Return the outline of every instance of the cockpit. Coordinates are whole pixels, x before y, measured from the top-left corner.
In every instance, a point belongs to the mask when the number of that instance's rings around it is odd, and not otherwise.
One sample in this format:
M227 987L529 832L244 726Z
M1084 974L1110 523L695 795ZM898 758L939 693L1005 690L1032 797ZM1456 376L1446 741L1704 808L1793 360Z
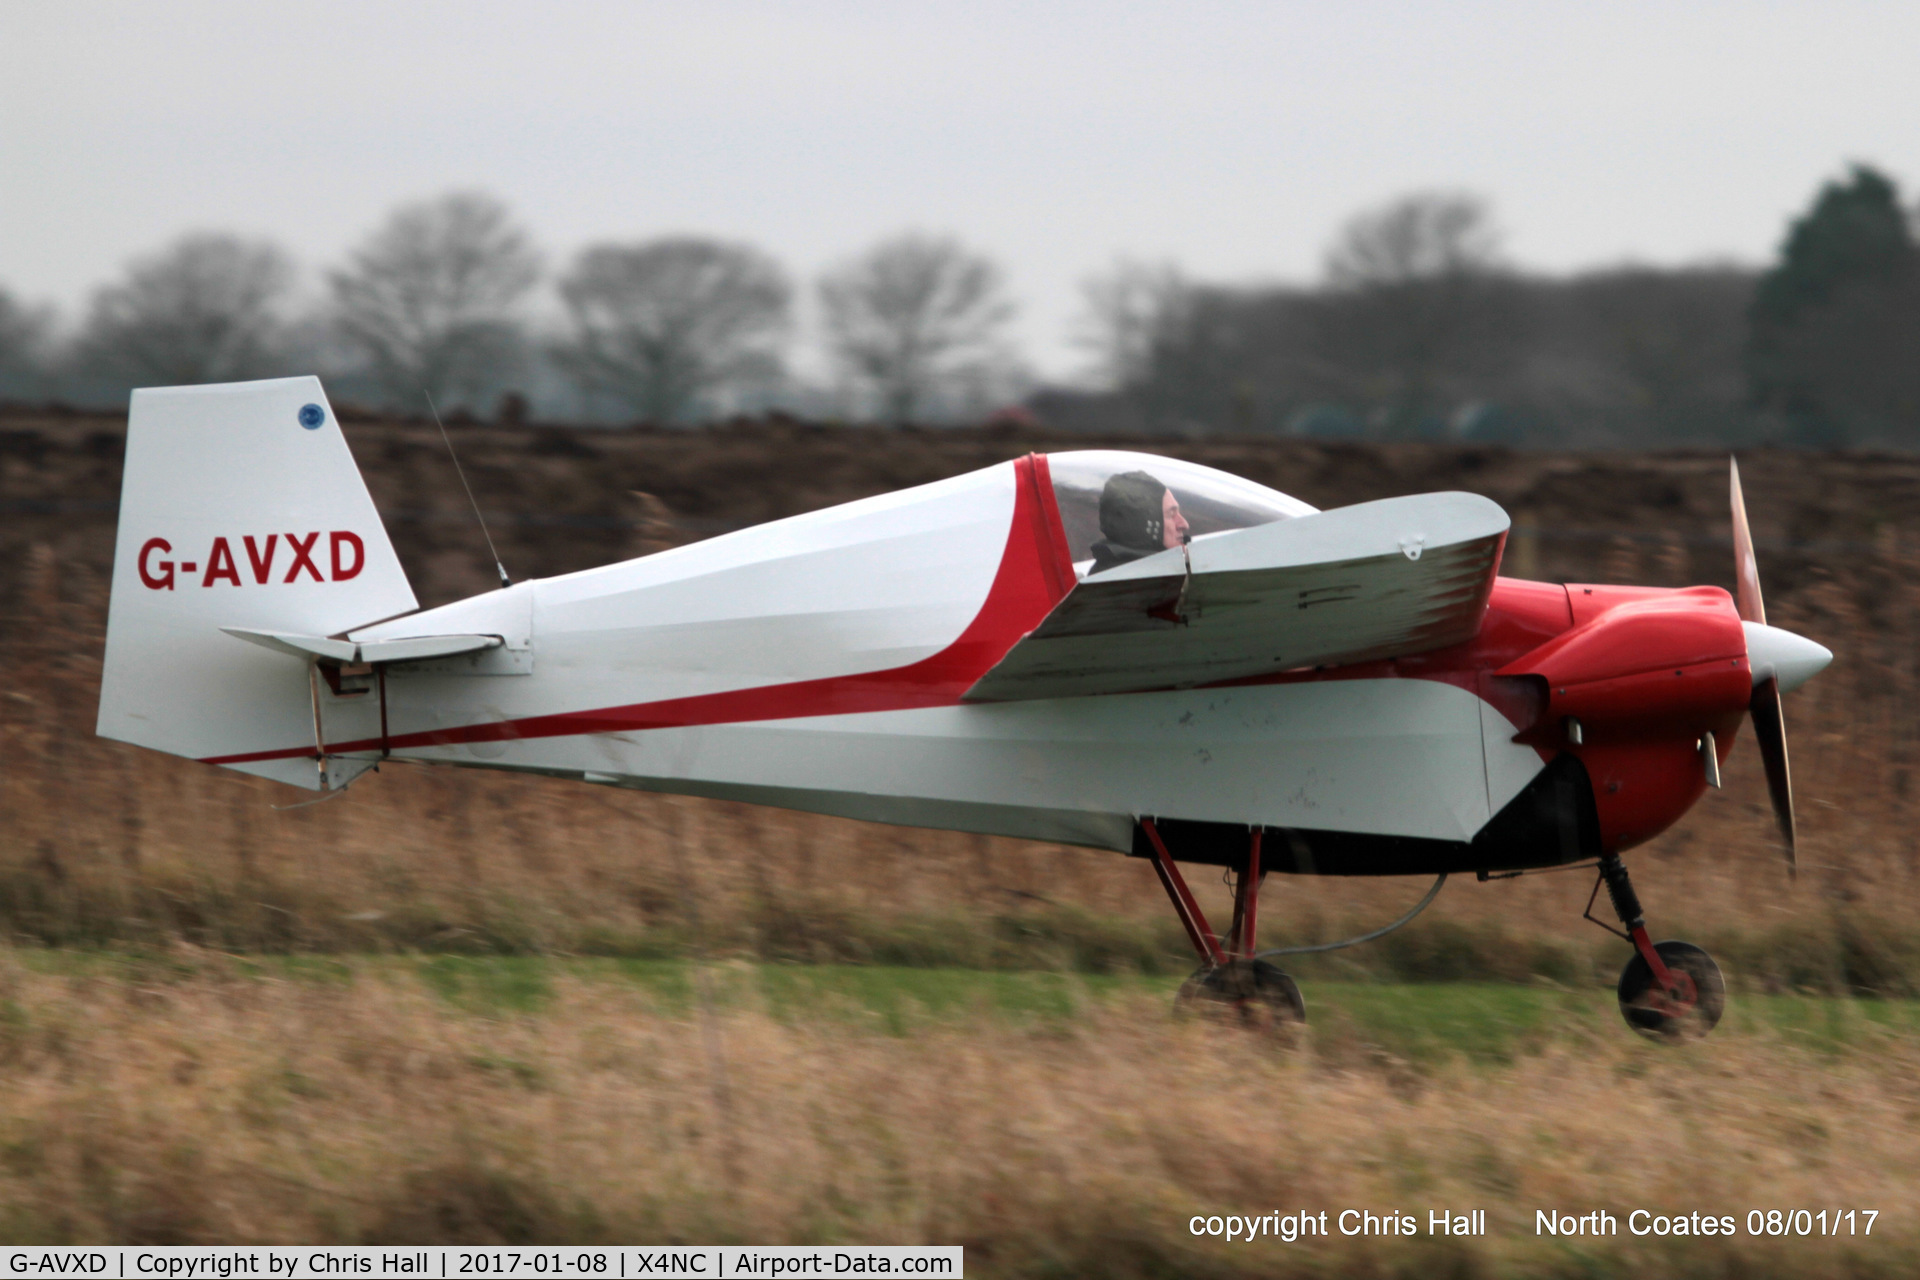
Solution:
M1316 508L1272 489L1208 467L1161 456L1126 451L1092 450L1047 454L1056 504L1077 575L1081 579L1156 552L1229 531L1314 513Z

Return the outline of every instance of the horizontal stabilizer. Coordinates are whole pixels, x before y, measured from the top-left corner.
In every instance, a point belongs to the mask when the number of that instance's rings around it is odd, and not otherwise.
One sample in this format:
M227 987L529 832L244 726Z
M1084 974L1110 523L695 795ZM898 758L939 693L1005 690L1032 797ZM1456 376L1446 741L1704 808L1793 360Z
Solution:
M326 637L267 632L226 626L220 630L237 638L299 657L315 657L342 663L383 663L416 661L453 656L502 646L504 637L493 635L451 635L408 637L358 642Z
M1465 642L1478 632L1510 520L1497 503L1470 493L1435 493L1365 503L1214 535L1123 565L1079 582L1036 629L1022 639L965 694L969 701L1032 699L1190 687L1314 666L1354 663L1425 652Z
M236 627L221 627L224 633L273 650L300 657L317 657L337 662L350 663L356 661L357 647L351 642L324 637L276 633Z

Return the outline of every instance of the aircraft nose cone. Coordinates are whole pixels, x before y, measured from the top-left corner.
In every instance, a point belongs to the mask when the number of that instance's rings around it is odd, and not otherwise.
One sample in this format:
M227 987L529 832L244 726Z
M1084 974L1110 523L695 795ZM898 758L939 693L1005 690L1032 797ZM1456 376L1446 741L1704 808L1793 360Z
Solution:
M1742 624L1745 631L1753 680L1756 685L1770 677L1777 678L1781 692L1788 692L1803 684L1828 666L1834 655L1823 646L1788 630L1749 621Z

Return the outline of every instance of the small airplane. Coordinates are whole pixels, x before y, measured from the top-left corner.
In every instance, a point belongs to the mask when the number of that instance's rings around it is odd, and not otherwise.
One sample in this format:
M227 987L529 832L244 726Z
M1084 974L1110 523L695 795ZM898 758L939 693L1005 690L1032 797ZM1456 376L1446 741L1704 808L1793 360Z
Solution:
M1828 649L1767 622L1736 469L1731 492L1738 591L1542 583L1497 577L1510 519L1492 500L1461 492L1395 497L1326 511L1218 470L1144 453L1097 450L1031 455L943 481L819 510L600 568L514 584L421 612L317 378L137 390L132 397L97 733L320 792L341 789L386 759L524 773L1111 850L1151 862L1201 960L1180 1001L1283 1024L1305 1018L1297 984L1255 949L1259 890L1265 874L1495 877L1591 862L1635 951L1618 984L1623 1016L1645 1034L1676 1039L1709 1031L1724 1008L1724 980L1707 952L1682 941L1652 942L1621 854L1673 825L1718 779L1743 717L1751 717L1790 866L1795 823L1780 697L1828 665ZM1235 878L1233 919L1224 937L1207 921L1176 863L1224 866Z

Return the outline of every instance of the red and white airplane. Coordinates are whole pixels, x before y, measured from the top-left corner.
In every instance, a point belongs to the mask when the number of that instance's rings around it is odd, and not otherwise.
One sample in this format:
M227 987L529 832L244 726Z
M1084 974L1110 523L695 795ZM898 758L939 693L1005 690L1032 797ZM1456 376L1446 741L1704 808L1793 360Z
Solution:
M602 568L528 582L421 612L318 380L138 390L132 398L98 733L310 789L341 789L385 758L536 773L614 786L725 798L900 824L1022 837L1131 853L1154 864L1203 962L1184 992L1287 1019L1304 1013L1295 984L1254 950L1259 885L1266 872L1335 875L1496 874L1594 861L1636 952L1621 980L1622 1011L1641 1030L1670 1036L1711 1028L1725 1000L1719 970L1698 947L1650 940L1620 854L1671 826L1717 779L1743 717L1751 714L1791 859L1793 820L1779 697L1830 662L1826 648L1766 624L1735 473L1733 513L1740 590L1567 586L1497 577L1509 517L1491 500L1459 492L1398 497L1327 511L1216 470L1139 452L1037 453L955 478L805 514ZM1175 862L1222 865L1238 873L1234 922L1223 938L1205 920Z

